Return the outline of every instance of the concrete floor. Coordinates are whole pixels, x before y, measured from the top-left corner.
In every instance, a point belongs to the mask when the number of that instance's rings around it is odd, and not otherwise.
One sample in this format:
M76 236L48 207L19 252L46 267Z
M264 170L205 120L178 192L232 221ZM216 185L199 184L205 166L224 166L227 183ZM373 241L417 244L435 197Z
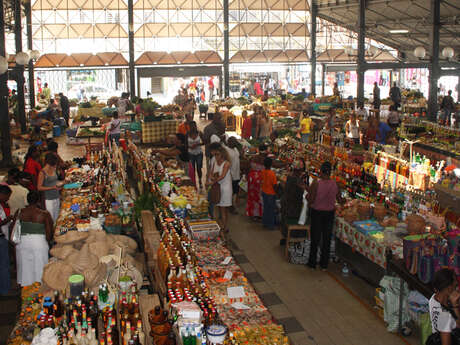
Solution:
M346 278L341 275L341 265L332 263L327 272L308 270L306 266L289 264L284 257L284 247L279 246L280 232L265 230L260 223L254 222L244 215L245 199L241 199L237 215L230 215L229 223L231 238L230 244L236 260L244 270L249 280L255 287L265 304L279 323L283 324L293 344L298 345L314 344L319 345L379 345L420 344L415 336L404 338L388 332L383 321L372 311L374 288L352 274ZM4 344L8 331L14 323L17 306L17 296L6 300L0 299L0 305L4 312L0 314L0 344ZM82 156L84 152L84 146L75 146L65 145L65 138L61 137L57 140L60 145L59 152L63 160L70 160L75 157ZM204 120L199 127L205 125Z

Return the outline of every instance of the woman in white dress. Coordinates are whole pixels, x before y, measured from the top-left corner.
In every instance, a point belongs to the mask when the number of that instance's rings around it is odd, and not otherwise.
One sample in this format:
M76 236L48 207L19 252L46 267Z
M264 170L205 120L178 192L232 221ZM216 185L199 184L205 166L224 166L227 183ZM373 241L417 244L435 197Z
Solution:
M20 210L17 221L21 222L21 241L16 247L17 275L17 283L22 286L27 286L37 282L41 282L43 270L44 266L48 263L48 253L53 234L53 221L49 212L39 208L40 196L39 192L35 191L31 191L27 196L28 206Z
M228 232L227 224L228 218L228 210L232 205L232 180L230 167L231 167L230 159L225 148L221 146L215 148L211 153L215 157L211 167L211 174L209 174L209 178L207 184L211 185L217 182L220 186L220 202L216 205L220 212L220 218L218 222L224 232Z

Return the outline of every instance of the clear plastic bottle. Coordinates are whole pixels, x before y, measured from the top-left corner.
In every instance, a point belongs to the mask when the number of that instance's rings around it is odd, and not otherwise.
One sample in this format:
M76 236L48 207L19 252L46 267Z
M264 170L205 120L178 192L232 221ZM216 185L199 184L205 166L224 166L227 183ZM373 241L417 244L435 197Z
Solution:
M344 263L342 270L342 276L347 277L349 276L349 269L347 263Z

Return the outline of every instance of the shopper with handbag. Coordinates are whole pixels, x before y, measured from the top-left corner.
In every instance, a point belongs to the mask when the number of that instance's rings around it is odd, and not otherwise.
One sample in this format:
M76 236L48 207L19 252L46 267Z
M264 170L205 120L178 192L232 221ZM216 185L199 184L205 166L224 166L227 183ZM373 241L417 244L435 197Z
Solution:
M426 340L426 345L454 345L459 344L458 329L460 326L460 293L458 290L456 273L450 269L445 268L436 272L432 284L435 292L429 300L429 308L433 334Z
M59 215L60 209L60 191L62 187L58 186L57 163L58 161L56 156L52 153L47 153L45 160L45 165L39 174L38 179L37 187L38 191L43 192L45 203L46 210L50 213L55 223Z
M339 189L335 181L330 178L332 167L330 162L324 162L320 168L320 179L313 182L308 191L308 203L311 209L311 244L309 260L307 265L315 270L317 262L317 252L319 243L322 243L320 263L322 270L326 270L328 266L330 250L330 246L335 214L335 206L336 200L342 201Z
M53 220L49 212L39 207L40 199L40 194L36 191L32 191L27 195L28 205L20 211L16 222L20 222L21 233L20 242L16 246L17 278L18 285L27 286L37 282L41 282L42 275L44 266L48 263L48 252L52 242L53 236Z
M232 180L230 167L231 165L227 151L223 146L219 145L217 146L213 146L211 153L214 158L211 163L210 172L208 175L207 186L211 186L211 193L213 188L217 188L217 183L220 187L220 199L217 204L217 200L213 200L220 211L220 215L218 221L219 224L224 233L228 233L227 220L228 222L228 208L232 206Z

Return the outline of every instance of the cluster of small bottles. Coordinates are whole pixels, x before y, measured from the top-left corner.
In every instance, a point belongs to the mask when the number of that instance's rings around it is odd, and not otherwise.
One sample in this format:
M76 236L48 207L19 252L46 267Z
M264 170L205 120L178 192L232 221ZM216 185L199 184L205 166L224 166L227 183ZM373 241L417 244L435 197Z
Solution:
M39 329L50 327L56 329L60 345L145 345L145 334L143 330L142 320L140 316L137 289L134 282L129 291L122 293L119 299L118 314L120 322L120 328L117 322L117 312L110 305L99 311L99 301L104 303L108 301L109 293L107 285L103 284L99 286L99 290L97 295L86 290L79 296L63 300L56 290L53 300L50 296L43 299L43 309L37 319Z
M163 310L160 306L156 306L154 309L149 312L149 321L151 329L150 335L152 335L154 344L157 345L174 345L176 344L174 332L172 328L174 321L169 318L169 314L167 310Z
M157 255L159 268L162 276L166 283L169 303L172 304L183 301L197 302L203 312L203 316L206 324L212 323L217 318L217 311L214 302L210 296L208 287L202 272L196 262L196 257L192 243L186 234L185 226L182 220L176 220L172 222L165 222L161 213L159 216L162 227L162 237Z
M54 300L50 297L45 297L43 303L43 309L37 319L39 329L50 327L56 329L60 344L67 345L99 345L98 340L97 323L100 316L98 308L98 296L91 292L84 291L81 296L74 298L68 298L63 301L57 290L54 295Z

